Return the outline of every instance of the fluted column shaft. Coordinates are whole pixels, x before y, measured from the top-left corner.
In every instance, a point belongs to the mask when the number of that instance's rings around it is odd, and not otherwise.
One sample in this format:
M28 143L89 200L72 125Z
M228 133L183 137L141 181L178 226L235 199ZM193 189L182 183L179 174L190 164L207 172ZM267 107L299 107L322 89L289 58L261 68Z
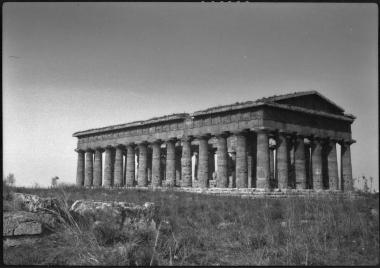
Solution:
M208 139L205 137L200 137L199 140L199 150L198 171L198 181L199 187L203 188L207 188L208 186L208 171L209 173L208 166Z
M319 139L315 139L312 144L312 154L311 158L312 162L312 169L313 185L313 189L318 190L319 190L323 189L322 164L322 147L321 140Z
M334 141L329 141L328 145L327 162L328 167L327 168L329 183L329 189L334 190L339 190L339 185L338 168L337 161L336 142Z
M248 170L247 151L247 140L245 134L241 133L237 133L236 136L236 188L247 188L248 186Z
M109 187L112 186L112 148L108 147L105 150L105 157L104 176L104 185L105 187Z
M353 189L352 169L351 158L350 145L352 144L349 142L342 142L341 145L341 184L344 191L352 191Z
M92 186L93 178L93 152L91 151L87 151L86 154L86 158L85 175L84 186Z
M121 147L117 147L116 149L114 169L114 186L119 187L119 186L123 186L123 150Z
M148 183L147 178L147 146L145 143L141 143L138 147L139 147L139 157L138 176L138 186L147 186Z
M175 155L176 157L175 150L175 141L173 140L168 140L166 143L166 182L168 186L175 186L176 173L175 166Z
M227 142L227 138L225 135L221 135L217 137L217 187L222 188L227 188L228 186L228 159Z
M102 184L102 153L101 149L97 149L95 152L94 163L94 172L93 185L96 186L101 186Z
M157 187L162 185L161 172L161 144L158 142L154 142L152 145L152 185L153 187Z
M269 187L270 166L269 159L269 142L268 133L265 131L259 131L257 134L257 167L256 171L257 177L257 188L266 189L270 188Z
M297 136L295 142L294 156L295 158L295 170L296 188L299 189L306 189L306 176L305 155L305 149L304 138L301 136Z
M277 161L277 168L278 188L280 189L284 189L288 188L288 173L289 175L288 168L289 165L288 160L288 141L286 136L284 133L280 133L278 137L277 144L277 151L276 155Z
M135 151L134 146L130 144L130 145L127 146L126 166L126 186L130 187L134 186L135 174Z
M192 185L192 171L191 152L191 146L190 139L183 139L182 142L182 151L181 164L181 168L182 186L185 187L191 187Z
M77 167L76 184L78 186L82 186L84 185L85 169L85 155L84 151L80 150L77 150L78 156Z

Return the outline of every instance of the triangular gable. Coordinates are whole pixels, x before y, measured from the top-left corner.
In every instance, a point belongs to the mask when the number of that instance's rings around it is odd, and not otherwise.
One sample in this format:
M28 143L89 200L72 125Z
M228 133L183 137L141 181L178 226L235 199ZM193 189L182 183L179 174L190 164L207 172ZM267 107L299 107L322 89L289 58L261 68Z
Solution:
M316 91L307 91L303 92L298 92L291 94L282 95L264 98L259 101L269 102L273 102L281 104L285 104L304 108L336 114L342 115L344 112L344 110L333 102Z

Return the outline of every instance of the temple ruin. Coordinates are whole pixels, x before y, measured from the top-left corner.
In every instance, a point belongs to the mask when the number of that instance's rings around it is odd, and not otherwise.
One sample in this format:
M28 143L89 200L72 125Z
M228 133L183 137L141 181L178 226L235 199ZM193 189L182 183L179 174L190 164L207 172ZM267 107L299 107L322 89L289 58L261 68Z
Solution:
M305 91L210 108L189 114L185 113L174 114L145 120L77 132L72 135L78 138L77 150L78 156L76 182L78 186L113 187L196 187L276 189L325 189L351 191L353 187L350 145L355 142L351 136L351 125L356 117L345 113L342 108L316 91ZM337 146L340 146L340 177L338 171Z

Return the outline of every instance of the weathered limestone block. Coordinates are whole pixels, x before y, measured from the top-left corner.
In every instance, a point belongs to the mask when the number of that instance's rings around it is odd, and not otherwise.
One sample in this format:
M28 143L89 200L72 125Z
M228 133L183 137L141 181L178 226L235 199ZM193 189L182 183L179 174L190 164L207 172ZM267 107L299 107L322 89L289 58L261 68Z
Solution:
M191 152L191 148L190 139L187 137L182 140L182 148L181 167L182 187L191 187L192 185L192 169Z
M248 186L248 172L247 151L247 143L245 134L241 133L237 133L239 134L236 134L236 187L239 188L247 188Z
M327 147L327 163L328 167L327 167L329 182L329 189L332 190L339 190L339 182L338 171L337 158L336 145L336 141L334 141L330 140Z
M284 133L280 133L278 137L277 144L277 155L276 153L277 161L277 168L278 188L280 189L284 189L288 188L288 145L288 141L286 136Z
M114 186L118 187L123 186L123 148L120 146L119 145L116 149L115 159L114 170Z
M126 166L126 186L130 187L134 186L135 174L135 150L133 145L131 144L130 143L127 147Z
M341 182L342 190L347 191L352 191L353 189L352 169L351 160L350 146L353 142L351 141L349 142L342 142L341 145Z
M199 187L203 188L207 188L208 186L208 161L209 163L208 156L208 141L207 137L203 136L199 137L199 150L198 171L198 181Z
M153 187L157 187L162 186L161 171L161 162L160 164L161 158L161 145L159 141L157 141L152 144L152 185Z
M77 168L76 183L77 186L83 186L84 184L85 165L85 155L83 150L76 150L78 154Z
M143 229L150 228L155 229L158 221L158 214L156 211L154 203L146 203L142 206L131 203L106 201L103 202L87 200L76 200L70 208L70 212L78 219L85 222L94 228L101 223L107 224L108 227L120 230L135 229Z
M7 236L30 235L36 235L42 233L42 224L36 220L35 214L30 212L22 211L16 211L14 212L5 212L3 215L3 236Z
M219 135L217 138L217 187L224 188L228 187L228 160L227 143L227 139L225 135Z
M60 211L59 207L59 203L57 199L53 198L42 198L36 195L27 194L21 193L13 193L12 198L13 202L20 204L21 209L22 209L29 212L36 212L43 211L41 212L54 211L58 212Z
M305 154L304 139L301 135L296 137L295 146L295 153L294 151L295 159L295 167L296 187L298 189L306 189L306 179Z
M148 185L147 174L147 147L146 143L140 143L138 146L139 150L139 154L138 173L138 186L146 186Z
M95 152L94 163L94 174L93 185L96 186L101 186L102 184L102 153L101 149L98 148Z
M46 230L56 230L62 226L62 222L56 215L48 213L43 212L39 212L35 213L23 211L14 211L10 212L4 212L3 217L3 236L9 236L32 235L37 235L42 233Z
M322 170L322 147L321 140L319 139L314 139L312 146L312 160L311 158L312 164L313 188L316 190L320 190L323 189Z
M104 177L104 185L105 187L109 187L112 186L112 149L111 147L107 147L105 150L105 158Z
M175 164L175 141L173 140L168 140L166 143L166 180L168 184L168 186L175 186L176 173Z
M269 179L270 173L269 152L269 143L267 130L262 130L257 132L257 170L256 168L257 176L257 184L256 188L265 189L269 189Z
M84 186L92 186L93 180L93 152L92 150L88 150L87 152L86 150L86 160L85 173L85 177Z

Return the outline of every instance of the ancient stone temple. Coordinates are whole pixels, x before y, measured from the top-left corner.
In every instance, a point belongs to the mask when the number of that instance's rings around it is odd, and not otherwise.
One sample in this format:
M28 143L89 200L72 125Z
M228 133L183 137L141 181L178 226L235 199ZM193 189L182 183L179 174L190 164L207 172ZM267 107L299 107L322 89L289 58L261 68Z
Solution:
M351 125L355 119L353 115L344 113L342 108L316 91L306 91L215 107L189 114L185 113L175 114L139 121L77 132L72 135L78 138L77 151L78 155L76 184L80 186L129 187L198 187L278 189L325 189L349 191L353 189L350 145L355 142L351 136ZM338 166L337 146L341 151L340 164ZM340 165L340 177L338 170Z

